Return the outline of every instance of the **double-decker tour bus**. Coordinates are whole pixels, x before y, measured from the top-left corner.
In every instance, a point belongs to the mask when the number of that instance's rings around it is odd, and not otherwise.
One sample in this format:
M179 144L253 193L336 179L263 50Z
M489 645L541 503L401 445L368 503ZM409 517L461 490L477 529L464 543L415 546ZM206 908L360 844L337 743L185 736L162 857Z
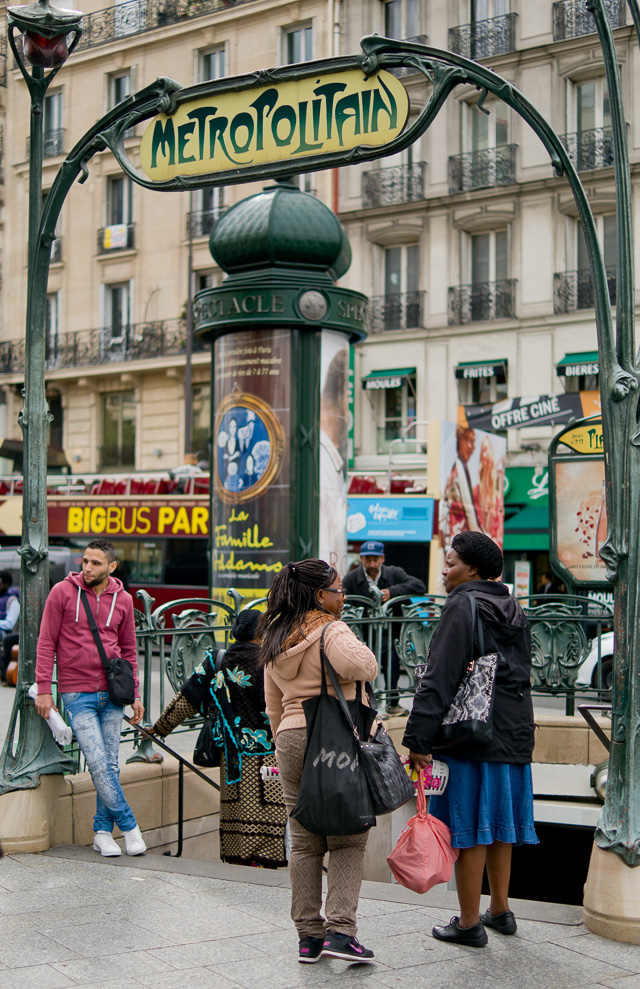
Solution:
M127 579L132 595L142 587L154 598L156 606L177 598L208 597L209 474L202 473L181 477L137 475L86 479L79 476L49 478L47 492L49 535L52 561L58 569L79 569L81 553L91 539L104 536L112 542ZM0 482L0 567L19 573L18 547L21 533L22 478L2 478ZM64 573L52 573L52 580L61 579ZM68 554L57 552L66 547Z

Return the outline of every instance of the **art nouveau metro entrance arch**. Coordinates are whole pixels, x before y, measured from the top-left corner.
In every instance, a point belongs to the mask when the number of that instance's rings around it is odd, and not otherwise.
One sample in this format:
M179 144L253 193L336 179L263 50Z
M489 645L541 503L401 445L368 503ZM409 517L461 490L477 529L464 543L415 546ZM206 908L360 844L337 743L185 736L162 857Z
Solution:
M160 79L107 114L81 139L64 162L46 200L37 230L38 208L33 208L27 319L28 370L22 423L25 436L25 475L23 526L23 601L21 674L10 735L20 717L19 742L5 746L3 789L37 785L40 773L61 771L63 761L24 699L24 687L33 677L36 635L44 599L46 560L46 403L44 395L44 354L45 302L51 243L60 209L72 184L86 177L88 163L95 153L110 148L125 173L139 185L165 192L280 177L289 174L347 165L399 153L425 132L457 85L470 84L480 90L479 111L488 93L503 101L526 121L547 148L555 174L567 176L584 232L592 270L600 366L609 534L601 553L615 586L617 655L613 694L612 745L607 799L596 837L599 848L614 851L605 864L618 863L620 889L640 859L640 632L637 624L640 566L640 412L634 330L633 246L629 165L617 57L603 0L586 0L600 35L610 95L617 199L617 308L614 334L605 269L592 213L576 170L559 137L520 91L488 68L447 51L375 37L363 38L361 55L282 67L183 89L171 79ZM17 26L27 38L30 28L51 39L53 47L72 30L80 33L80 15L66 20L43 3L9 10L10 44L19 63L12 32ZM318 409L311 404L291 435L290 451L297 470L319 460L318 433L312 420ZM423 73L431 84L430 99L410 124L408 97L402 84L389 70L408 65ZM149 120L141 145L139 170L129 158L123 143L126 129ZM305 504L298 498L293 533L305 551L318 552L315 533L303 532ZM50 82L41 69L27 77L34 107ZM296 314L304 326L322 303L312 297ZM640 37L640 13L637 0L628 1ZM219 428L228 444L232 420ZM226 472L232 491L238 471ZM229 465L234 459L233 442L226 451ZM208 302L223 305L223 297L212 295ZM293 474L292 485L299 492L300 477ZM634 927L640 939L640 918Z

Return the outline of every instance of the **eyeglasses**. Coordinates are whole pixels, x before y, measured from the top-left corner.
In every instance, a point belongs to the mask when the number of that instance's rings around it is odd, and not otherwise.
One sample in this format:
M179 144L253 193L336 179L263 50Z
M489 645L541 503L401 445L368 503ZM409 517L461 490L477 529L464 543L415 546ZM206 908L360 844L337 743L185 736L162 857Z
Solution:
M325 592L334 593L339 594L343 596L346 596L347 592L344 588L324 588Z

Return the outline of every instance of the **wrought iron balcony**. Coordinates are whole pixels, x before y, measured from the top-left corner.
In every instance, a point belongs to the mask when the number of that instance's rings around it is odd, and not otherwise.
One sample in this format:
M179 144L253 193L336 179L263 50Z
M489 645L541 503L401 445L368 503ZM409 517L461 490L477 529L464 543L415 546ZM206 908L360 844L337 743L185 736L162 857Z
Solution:
M515 290L516 282L513 278L499 281L477 283L449 288L448 321L449 325L466 324L472 322L511 318L515 317Z
M180 318L127 325L117 329L113 327L74 331L53 335L47 340L46 365L48 369L61 368L71 368L123 361L152 359L158 357L177 356L185 353L186 333L185 321ZM0 374L20 373L24 371L25 364L24 339L0 342ZM207 348L197 340L193 340L194 351L203 351Z
M62 237L57 237L52 241L51 248L51 252L50 257L51 263L58 263L62 261Z
M187 214L186 233L187 238L191 237L194 238L208 236L220 217L226 210L228 206L222 206L208 210L193 211Z
M614 161L612 132L611 128L596 128L561 136L562 141L572 157L574 164L578 171L592 170L607 167L613 165Z
M478 21L449 29L449 49L453 52L472 59L477 60L511 52L515 50L515 35L516 13L511 13L494 18Z
M134 35L161 28L186 20L225 10L229 8L256 2L256 0L131 0L131 2L118 4L83 16L83 32L76 50L94 47Z
M564 313L584 309L594 308L594 293L592 273L590 269L574 271L555 273L554 278L554 313ZM616 267L606 267L607 281L610 300L612 305L616 305Z
M553 35L554 41L560 41L596 33L595 21L584 0L561 0L553 4ZM604 0L604 4L612 29L623 27L626 23L626 0Z
M423 320L424 291L418 291L405 293L391 294L370 298L368 309L368 327L370 332L378 332L394 330L422 328Z
M122 250L131 249L135 247L135 224L114 224L97 230L97 250L98 254L111 253L115 251Z
M419 69L411 65L392 68L389 71L398 78L413 74L421 71ZM403 41L425 45L427 44L428 39L426 35L421 35L402 39ZM406 57L410 59L411 55Z
M515 183L515 161L517 145L504 145L493 148L448 157L448 181L450 194L482 188L506 185Z
M424 185L426 166L426 162L419 162L406 165L396 166L365 172L362 177L362 204L364 208L375 207L408 202L424 199Z

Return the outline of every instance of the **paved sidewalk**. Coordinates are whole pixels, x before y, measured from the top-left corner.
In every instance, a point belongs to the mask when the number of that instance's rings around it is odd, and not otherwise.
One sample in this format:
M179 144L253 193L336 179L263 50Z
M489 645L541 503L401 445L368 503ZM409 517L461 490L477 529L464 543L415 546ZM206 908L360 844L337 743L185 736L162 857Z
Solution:
M507 939L489 930L489 945L486 949L458 948L436 942L429 934L434 922L447 922L455 909L455 894L436 889L423 898L392 884L365 883L359 911L361 940L375 951L377 964L366 966L325 959L314 966L297 963L297 941L289 916L288 874L283 870L275 872L153 856L103 860L88 848L61 847L44 854L7 856L0 863L0 989L61 989L65 987L176 989L289 989L306 986L414 989L556 989L604 987L611 989L640 989L640 947L613 943L590 934L580 925L578 908L521 901L514 904L519 918L519 935Z

